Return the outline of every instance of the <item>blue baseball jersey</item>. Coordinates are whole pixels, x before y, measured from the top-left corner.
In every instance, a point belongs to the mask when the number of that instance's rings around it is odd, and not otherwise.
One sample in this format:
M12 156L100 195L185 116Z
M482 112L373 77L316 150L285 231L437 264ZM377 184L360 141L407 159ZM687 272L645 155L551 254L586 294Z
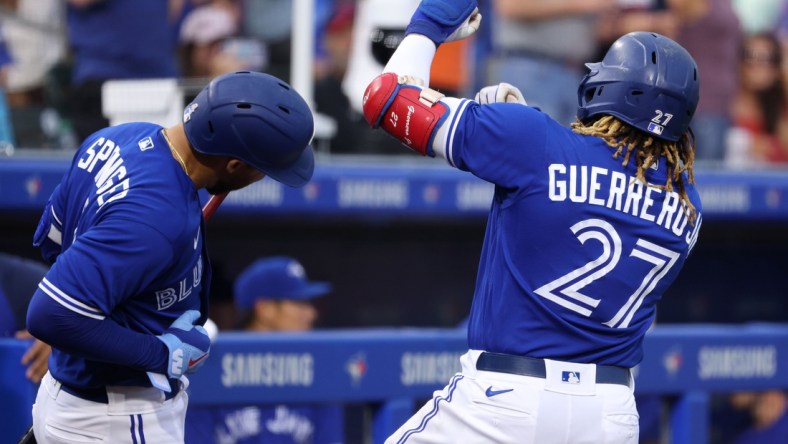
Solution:
M482 251L468 328L469 346L475 349L541 358L632 367L642 359L642 339L655 317L655 305L678 274L696 240L701 223L701 202L695 189L684 176L686 191L697 212L697 221L692 225L681 205L677 188L670 192L637 181L634 155L624 167L621 156L613 158L614 150L600 138L575 134L532 107L503 103L483 105L467 100L449 99L453 111L432 148L456 167L495 185ZM662 157L645 175L648 183L660 186L666 183L666 161Z
M139 333L159 335L186 310L193 309L203 312L201 323L206 319L210 268L204 243L201 207L196 187L174 157L159 125L146 123L131 123L103 129L90 136L76 153L71 166L50 198L35 235L34 244L40 247L45 258L54 263L39 285L39 291L79 316L99 320L109 318L122 326ZM53 348L50 366L51 374L64 384L79 387L101 387L107 385L150 386L145 371L84 358Z
M186 416L185 442L189 443L212 444L339 444L344 442L344 415L342 406L330 405L294 405L227 407L190 407Z

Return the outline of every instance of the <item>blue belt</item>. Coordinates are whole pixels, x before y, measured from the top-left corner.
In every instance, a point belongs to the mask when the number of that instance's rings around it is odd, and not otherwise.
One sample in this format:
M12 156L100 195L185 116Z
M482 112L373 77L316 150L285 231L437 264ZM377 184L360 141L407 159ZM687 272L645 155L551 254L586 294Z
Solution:
M66 384L61 383L61 390L66 392L81 399L98 403L108 404L108 399L106 387L90 388L80 388L64 385ZM181 382L176 380L170 380L171 392L164 392L165 400L168 400L174 398L180 390Z
M476 363L477 370L505 373L542 378L546 378L546 369L544 360L534 358L512 355L486 352L482 352ZM631 374L630 369L622 367L603 365L596 365L596 383L603 384L618 384L627 386L631 386Z

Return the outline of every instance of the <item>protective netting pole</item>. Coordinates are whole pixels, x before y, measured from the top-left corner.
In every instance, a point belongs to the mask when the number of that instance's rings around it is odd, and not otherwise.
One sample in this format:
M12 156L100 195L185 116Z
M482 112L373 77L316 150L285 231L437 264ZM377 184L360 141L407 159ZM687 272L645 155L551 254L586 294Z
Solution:
M292 42L291 53L291 76L290 83L304 98L311 109L314 110L313 89L313 64L315 44L314 39L314 0L293 0Z

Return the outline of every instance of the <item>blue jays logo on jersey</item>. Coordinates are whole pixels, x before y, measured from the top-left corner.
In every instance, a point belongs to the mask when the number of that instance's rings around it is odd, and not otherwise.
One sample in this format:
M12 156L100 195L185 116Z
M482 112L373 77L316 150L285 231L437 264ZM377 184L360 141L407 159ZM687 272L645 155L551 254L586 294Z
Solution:
M580 382L580 372L572 371L563 371L562 374L562 381L565 382L575 384L579 384Z

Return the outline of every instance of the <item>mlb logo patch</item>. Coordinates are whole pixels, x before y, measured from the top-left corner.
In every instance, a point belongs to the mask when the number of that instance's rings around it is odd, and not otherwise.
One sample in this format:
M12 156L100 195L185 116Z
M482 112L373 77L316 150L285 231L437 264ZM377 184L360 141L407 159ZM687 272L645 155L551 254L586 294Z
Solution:
M580 373L575 371L563 371L562 374L562 381L567 383L578 384L580 383Z
M651 122L648 126L648 131L649 131L657 135L661 135L663 133L664 127L655 123Z
M145 151L154 147L154 144L151 137L147 137L137 142L139 147L140 151Z

